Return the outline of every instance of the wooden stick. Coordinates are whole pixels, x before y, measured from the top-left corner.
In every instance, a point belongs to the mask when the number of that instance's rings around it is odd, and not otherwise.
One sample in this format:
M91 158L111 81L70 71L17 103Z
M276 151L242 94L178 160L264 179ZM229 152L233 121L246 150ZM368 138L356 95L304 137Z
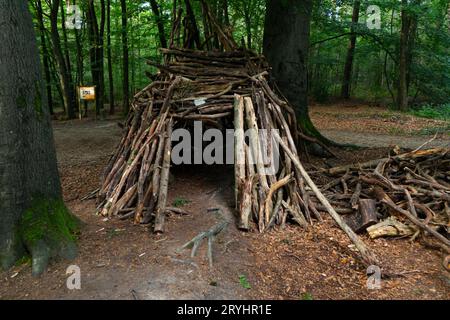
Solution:
M379 265L377 258L373 254L347 224L341 218L315 184L311 179L306 171L298 159L291 151L286 144L282 140L277 132L274 132L274 136L286 153L291 159L293 163L298 169L308 185L312 190L318 199L327 210L327 211L355 245L362 257L364 262L368 265Z
M234 105L234 119L235 133L234 137L235 147L235 162L234 166L235 170L235 202L236 208L239 208L239 200L241 191L240 190L241 182L245 180L245 162L246 164L244 145L244 118L243 114L244 110L244 101L242 97L236 94Z
M373 193L377 199L391 208L397 212L400 213L409 219L409 220L420 228L426 231L442 242L447 246L450 246L450 241L442 235L425 224L409 212L397 206L392 200L382 189L378 187L373 187Z
M160 189L158 199L158 204L156 209L154 231L156 233L160 233L164 232L165 210L166 206L168 189L169 181L169 175L171 159L171 145L172 141L171 139L173 122L171 118L167 124L166 135L167 135L165 145L164 151L163 164L161 172Z

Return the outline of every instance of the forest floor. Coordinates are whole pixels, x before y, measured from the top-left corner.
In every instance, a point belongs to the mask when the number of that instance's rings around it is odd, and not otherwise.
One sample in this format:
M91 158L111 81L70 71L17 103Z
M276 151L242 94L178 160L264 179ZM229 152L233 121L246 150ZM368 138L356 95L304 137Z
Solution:
M346 237L330 218L305 230L293 226L270 231L264 234L239 232L233 223L217 237L214 247L214 266L210 270L203 245L197 257L191 259L189 250L177 251L181 246L197 234L208 229L217 222L215 215L206 211L210 208L221 208L228 219L233 220L233 168L197 166L177 167L172 170L169 198L170 203L184 204L183 208L192 214L185 216L173 215L168 217L166 234L159 236L150 233L147 227L133 225L130 221L108 220L95 215L95 200L80 201L84 196L97 188L104 167L120 138L121 132L116 120L94 121L83 121L54 122L55 137L65 200L72 212L83 220L85 224L79 237L79 257L73 261L55 261L40 278L32 278L29 262L5 272L0 272L0 299L450 299L450 275L441 267L441 253L425 248L418 242L411 243L407 240L369 239L363 236L363 240L380 257L383 267L402 273L402 277L382 281L380 290L368 290L366 270L358 263L357 255ZM314 106L311 111L313 121L328 136L340 142L361 144L370 148L354 151L337 150L341 159L327 160L335 165L384 157L394 144L413 149L432 137L416 133L448 127L448 123L400 115L391 117L377 116L391 111L366 106L340 107L329 106ZM81 271L81 290L68 290L66 286L66 270L69 265L78 265ZM448 130L429 145L450 145ZM314 164L323 165L324 159L312 159Z
M429 119L416 117L411 115L390 110L384 107L371 106L349 102L330 105L314 105L311 109L311 116L314 122L324 135L336 141L368 147L384 147L392 145L399 145L405 148L414 148L421 144L421 142L428 140L430 136L437 134L437 139L429 144L429 146L449 145L450 135L450 122L441 120Z

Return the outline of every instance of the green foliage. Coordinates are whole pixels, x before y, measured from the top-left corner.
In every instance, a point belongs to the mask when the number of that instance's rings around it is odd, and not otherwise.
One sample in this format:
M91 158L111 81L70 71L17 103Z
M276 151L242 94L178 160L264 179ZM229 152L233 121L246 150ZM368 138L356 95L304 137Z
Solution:
M310 95L318 102L327 102L331 97L340 95L344 68L349 41L349 33L352 28L357 33L357 38L350 89L353 97L373 101L391 101L395 104L397 92L400 33L401 25L400 13L402 9L400 0L385 0L361 1L361 5L358 24L352 24L353 0L318 0L313 2L310 36L310 55L308 61ZM409 80L409 97L432 104L446 104L450 95L450 39L448 14L449 6L448 0L415 0L409 1L405 11L416 18L417 26L412 33ZM145 73L155 74L156 68L145 65L146 59L161 61L159 33L156 16L152 12L149 2L144 0L127 1L130 68L130 90L132 94L147 85L149 81ZM230 26L226 26L232 33L237 43L242 44L262 54L266 4L266 0L227 0ZM121 8L119 1L111 1L111 38L112 66L114 77L115 100L119 104L122 97L122 78ZM92 84L89 56L90 44L86 22L78 32L82 48L84 85ZM62 45L68 51L73 75L76 80L80 78L77 62L76 37L74 29L67 29L67 42ZM166 38L169 39L173 17L173 1L157 0ZM377 5L381 12L381 29L370 29L367 25L368 14L367 9L369 5ZM200 2L190 0L201 35L201 43L205 40L203 15ZM206 0L220 24L226 24L224 20L223 0ZM50 38L46 32L47 51L40 54L50 56L52 74L56 72ZM55 97L60 97L58 75L54 74L51 85ZM49 15L49 7L47 1L43 1L44 17ZM95 1L97 17L100 22L100 1ZM106 94L109 89L105 54L105 66ZM86 1L79 1L84 16L86 12ZM45 19L44 26L47 32L50 28L50 19ZM280 4L292 5L293 1L282 0ZM34 1L30 1L31 11L35 14ZM184 8L184 1L177 1L179 8ZM61 0L63 7L69 4L69 0ZM62 25L59 13L58 27ZM106 33L104 37L106 49ZM38 28L38 42L40 37Z
M450 121L450 103L446 103L448 104L439 105L435 105L427 104L415 109L412 109L410 113L415 116L425 118L443 120Z
M246 276L244 275L239 275L239 281L241 286L246 289L251 289L251 286Z
M301 299L304 300L314 300L314 299L311 293L307 292L305 292L304 294L303 292Z
M182 207L190 203L192 201L179 197L177 197L173 202L173 206L177 208Z
M350 86L353 97L369 100L385 101L389 99L395 104L397 92L399 51L401 20L400 21L401 2L394 0L376 0L368 2L362 0L358 24L354 26L357 34L357 40L353 66L352 82ZM439 0L437 1L410 1L405 10L417 20L417 27L412 31L411 52L409 67L409 96L434 104L448 103L450 92L450 47L446 44L450 43L449 21L446 16L449 9L449 1ZM311 26L310 75L310 87L312 96L319 102L326 100L327 96L339 96L349 39L349 33L352 22L353 1L347 0L338 1L326 0L314 1L313 16ZM368 5L377 5L381 11L381 29L369 29L366 23L368 16L366 12Z

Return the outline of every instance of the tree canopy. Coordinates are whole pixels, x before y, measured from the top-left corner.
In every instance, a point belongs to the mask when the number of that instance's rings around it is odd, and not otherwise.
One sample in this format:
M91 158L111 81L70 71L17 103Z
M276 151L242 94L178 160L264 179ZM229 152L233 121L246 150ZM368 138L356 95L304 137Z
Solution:
M403 81L409 106L423 103L440 104L447 103L450 95L450 50L447 45L450 41L449 24L449 5L447 0L371 1L329 0L314 0L312 4L309 57L308 62L309 96L320 102L341 95L344 83L349 97L382 102L398 106ZM134 1L118 0L99 1L73 0L32 0L30 4L33 14L47 80L50 84L48 93L55 106L65 108L67 117L73 117L75 106L66 100L74 99L72 87L83 84L97 85L106 105L112 104L109 111L114 112L114 105L141 89L147 82L146 73L156 71L146 64L146 59L159 60L162 56L158 49L167 45L175 12L179 9L192 11L200 36L199 43L205 50L212 49L207 43L208 31L204 24L201 1L143 0ZM263 51L264 24L267 11L265 0L207 0L219 23L230 30L238 43L259 53ZM347 50L354 37L354 51ZM97 113L104 107L100 98ZM292 1L283 1L290 7Z

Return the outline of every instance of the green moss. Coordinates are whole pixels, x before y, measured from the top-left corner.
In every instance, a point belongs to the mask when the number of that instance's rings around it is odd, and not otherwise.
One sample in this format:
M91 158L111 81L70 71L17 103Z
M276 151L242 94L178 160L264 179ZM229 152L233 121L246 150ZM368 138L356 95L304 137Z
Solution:
M43 273L47 267L51 259L59 257L60 258L72 260L77 256L76 238L76 234L81 225L81 221L71 214L61 199L53 199L37 196L33 199L28 209L24 211L19 222L17 235L20 243L22 243L31 256L32 270L32 275L37 276ZM16 257L14 261L18 261L21 256L25 256L23 251L21 255Z
M31 264L31 256L27 254L25 255L18 260L16 261L15 265L18 266L27 265Z
M62 200L49 200L38 196L32 203L29 209L23 213L19 226L19 232L23 241L27 247L33 247L40 241L44 241L49 244L61 243L62 245L76 241L75 234L79 228L80 224L79 220L71 214Z

